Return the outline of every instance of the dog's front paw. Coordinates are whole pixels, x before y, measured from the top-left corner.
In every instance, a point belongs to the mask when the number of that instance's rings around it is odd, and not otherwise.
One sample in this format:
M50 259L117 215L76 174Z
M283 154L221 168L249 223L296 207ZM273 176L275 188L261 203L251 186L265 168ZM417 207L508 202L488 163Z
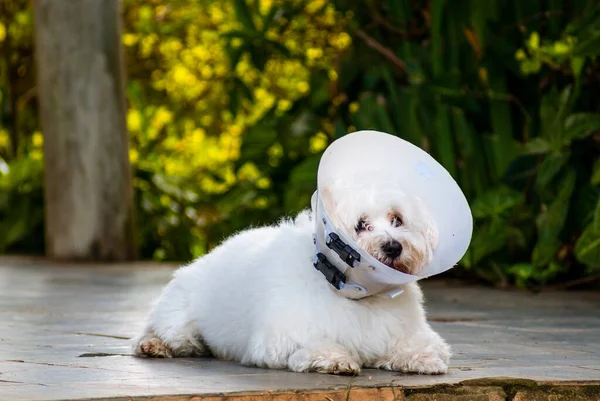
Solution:
M290 358L288 362L288 366L291 371L298 372L313 372L340 375L358 375L360 372L360 364L355 361L348 353L335 351L322 351L321 353L304 349L295 352Z
M409 373L428 374L442 374L447 373L448 367L447 362L443 360L440 356L433 353L417 353L415 354L404 354L395 356L381 367L387 370L398 371Z
M397 350L386 358L377 362L374 367L395 371L408 373L429 374L442 374L447 373L449 360L451 356L451 347L436 334L437 341L432 341L428 344L418 343L403 349Z
M359 364L350 359L344 357L336 358L329 358L325 357L317 360L313 362L310 371L321 373L325 373L339 375L358 375L360 372L360 368Z
M149 357L168 358L172 358L172 354L170 349L159 339L155 337L150 338L146 337L137 341L134 347L134 354L139 357Z

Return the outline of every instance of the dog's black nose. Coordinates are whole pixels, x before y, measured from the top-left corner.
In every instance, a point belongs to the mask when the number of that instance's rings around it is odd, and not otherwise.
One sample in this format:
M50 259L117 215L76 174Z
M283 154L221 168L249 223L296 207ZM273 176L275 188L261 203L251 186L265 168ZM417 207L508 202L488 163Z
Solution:
M401 243L395 240L393 240L384 244L382 248L383 251L389 258L394 259L400 256L402 252L402 247Z

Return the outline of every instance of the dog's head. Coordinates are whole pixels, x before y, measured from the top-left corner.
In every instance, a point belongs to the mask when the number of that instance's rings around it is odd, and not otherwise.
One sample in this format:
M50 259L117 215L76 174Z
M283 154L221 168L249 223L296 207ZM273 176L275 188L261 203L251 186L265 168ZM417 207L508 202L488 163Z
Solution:
M422 267L430 263L438 243L438 231L435 223L423 204L421 200L393 187L377 188L373 185L354 186L350 187L335 183L321 189L321 196L328 213L336 226L343 230L364 250L384 264L399 271L410 274L418 274Z

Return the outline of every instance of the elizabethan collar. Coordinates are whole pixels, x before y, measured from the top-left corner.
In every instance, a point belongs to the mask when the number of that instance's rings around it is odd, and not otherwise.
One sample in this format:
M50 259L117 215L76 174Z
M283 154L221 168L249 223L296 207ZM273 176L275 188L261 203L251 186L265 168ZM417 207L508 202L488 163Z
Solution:
M314 265L336 289L349 298L358 299L373 295L394 297L401 293L404 285L445 271L453 267L465 253L470 243L472 232L472 215L466 199L458 185L445 168L423 150L395 136L375 131L359 131L347 135L335 141L325 150L318 167L317 188L312 200L312 207L315 214L315 251ZM381 184L382 190L394 183L409 195L419 198L433 219L439 232L439 241L431 262L422 268L419 275L411 275L393 269L382 263L362 249L331 220L320 194L332 181L344 181L360 187L361 181L367 179L374 185Z

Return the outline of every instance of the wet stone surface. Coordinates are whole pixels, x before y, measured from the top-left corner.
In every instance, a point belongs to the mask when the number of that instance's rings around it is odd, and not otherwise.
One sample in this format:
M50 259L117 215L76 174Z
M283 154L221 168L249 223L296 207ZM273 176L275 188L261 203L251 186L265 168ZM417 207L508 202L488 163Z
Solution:
M0 400L65 400L72 399L180 395L196 395L288 391L331 391L349 388L399 386L406 388L458 383L470 379L512 377L552 383L600 381L600 292L551 292L536 294L518 291L502 291L439 281L423 281L430 321L434 327L452 345L454 353L449 374L440 376L409 375L364 369L359 377L339 377L316 374L300 374L246 367L234 363L205 358L162 360L131 357L128 339L140 330L150 303L169 279L172 271L169 267L146 264L111 266L94 265L62 266L38 260L0 258ZM491 399L504 393L496 388L482 395ZM522 392L519 399L529 399L528 392Z

